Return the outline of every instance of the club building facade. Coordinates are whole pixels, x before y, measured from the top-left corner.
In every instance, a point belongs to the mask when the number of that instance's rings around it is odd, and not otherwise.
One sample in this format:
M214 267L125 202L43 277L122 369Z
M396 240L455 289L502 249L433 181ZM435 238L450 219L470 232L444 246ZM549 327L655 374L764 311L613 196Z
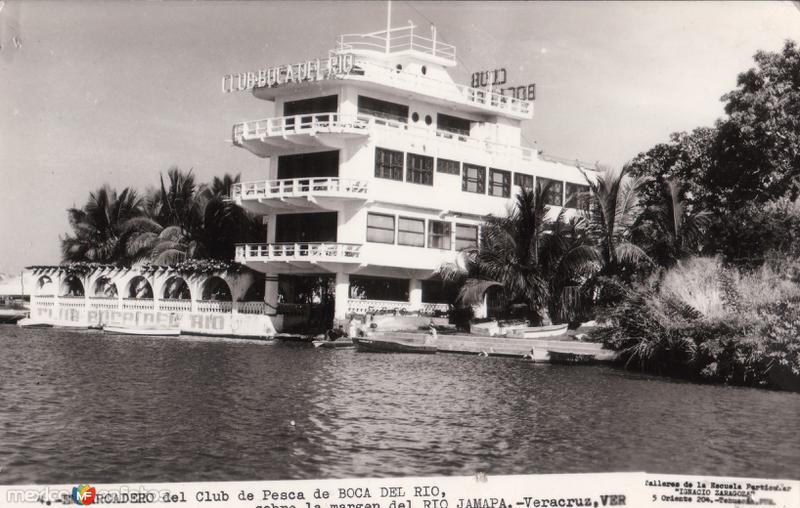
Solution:
M434 275L441 263L457 262L461 249L477 246L483 217L506 214L519 190L549 183L545 202L554 210L583 208L588 190L584 173L594 167L546 157L522 145L521 122L533 119L533 102L488 87L480 88L458 84L447 73L457 62L455 48L409 26L370 34L343 35L327 57L223 77L223 92L251 94L276 114L272 118L247 120L232 126L232 143L264 159L264 179L234 185L230 190L231 202L264 219L267 233L263 243L237 245L234 260L250 270L179 273L171 267L30 267L28 285L35 288L31 301L31 318L59 325L81 327L106 324L179 327L182 331L214 335L259 336L300 329L309 324L328 326L351 315L387 311L432 314L446 312L453 300Z
M543 158L536 150L522 146L521 123L533 117L533 103L494 91L457 84L447 72L456 65L456 49L408 26L370 34L341 36L328 58L224 77L222 84L224 92L251 91L256 99L274 102L275 117L235 124L232 143L265 159L266 179L238 184L231 189L231 200L248 211L263 217L267 226L266 243L238 245L235 260L266 275L265 296L267 307L277 312L288 305L299 304L297 288L307 288L309 280L321 281L333 318L344 319L349 315L381 310L430 313L448 309L448 298L434 274L443 262L456 262L460 250L477 245L484 216L505 214L519 189L549 183L546 203L554 207L582 208L589 190L578 163Z

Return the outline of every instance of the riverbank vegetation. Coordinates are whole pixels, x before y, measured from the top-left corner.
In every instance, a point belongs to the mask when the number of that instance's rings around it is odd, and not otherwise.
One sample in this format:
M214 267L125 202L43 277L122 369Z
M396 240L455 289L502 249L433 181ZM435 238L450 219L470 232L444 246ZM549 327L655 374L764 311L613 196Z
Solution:
M567 219L563 214L550 218L536 197L547 189L521 194L507 217L487 220L480 248L467 252L461 264L442 267L442 277L458 284L461 303L478 303L485 294L500 293L500 317L522 308L532 323L594 318L605 325L590 336L620 353L625 366L655 373L742 385L800 390L800 49L789 40L778 53L757 52L754 68L739 75L736 89L722 97L726 114L713 126L672 134L669 141L640 154L619 170L608 169L587 177L591 190L589 211Z

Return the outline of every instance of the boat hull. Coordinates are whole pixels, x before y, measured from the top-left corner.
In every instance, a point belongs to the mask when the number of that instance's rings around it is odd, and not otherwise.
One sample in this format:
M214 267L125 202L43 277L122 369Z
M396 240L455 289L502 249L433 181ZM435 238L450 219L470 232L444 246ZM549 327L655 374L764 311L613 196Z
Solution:
M337 341L319 340L315 340L312 342L315 348L351 348L355 346L354 342L350 340L346 339L335 340Z
M180 329L162 329L130 328L106 326L102 328L104 332L109 334L128 335L153 336L180 336Z
M368 338L354 338L353 342L359 351L390 353L404 353L427 354L432 354L437 352L437 347L432 345L420 344L411 343L407 341L386 339Z
M530 327L518 329L509 332L507 336L510 338L522 338L531 339L544 338L562 335L566 333L568 328L568 324L561 324L559 325L555 325L535 327Z
M43 322L41 321L37 321L30 318L24 318L17 322L17 326L24 328L51 328L54 326L50 323Z

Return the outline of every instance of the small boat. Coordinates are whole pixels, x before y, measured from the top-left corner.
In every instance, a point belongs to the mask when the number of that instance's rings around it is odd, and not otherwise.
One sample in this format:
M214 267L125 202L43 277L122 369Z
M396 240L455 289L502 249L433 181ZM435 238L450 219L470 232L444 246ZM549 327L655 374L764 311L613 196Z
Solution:
M24 310L4 309L0 309L0 324L12 324L16 323L24 318L28 313L28 311Z
M570 352L572 351L560 351L547 349L548 355L550 363L561 364L568 364L572 365L577 364L590 364L595 361L595 357L593 354Z
M507 336L510 338L522 338L531 339L551 337L566 334L569 325L565 323L563 324L534 327L528 327L516 329L508 332Z
M421 342L401 339L365 337L353 338L352 340L356 347L360 351L394 353L409 353L430 354L438 352L435 345L426 344Z
M134 335L155 336L180 336L180 329L176 328L133 328L113 326L104 326L102 331L112 334Z
M54 326L50 323L30 318L24 318L17 322L17 326L25 328L50 328Z
M311 341L315 348L345 348L354 347L354 342L349 339L338 339L334 341L328 340L317 340Z

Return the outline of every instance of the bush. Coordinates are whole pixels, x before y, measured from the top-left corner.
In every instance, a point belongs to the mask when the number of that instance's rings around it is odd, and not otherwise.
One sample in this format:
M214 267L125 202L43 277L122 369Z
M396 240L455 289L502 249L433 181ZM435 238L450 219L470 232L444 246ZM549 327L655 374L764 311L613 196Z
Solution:
M756 270L742 271L723 267L719 259L693 259L678 265L660 280L655 279L629 288L624 292L618 305L607 309L606 315L611 326L591 333L593 338L620 352L627 366L636 366L643 370L703 380L751 386L760 386L800 390L800 287L767 264Z

